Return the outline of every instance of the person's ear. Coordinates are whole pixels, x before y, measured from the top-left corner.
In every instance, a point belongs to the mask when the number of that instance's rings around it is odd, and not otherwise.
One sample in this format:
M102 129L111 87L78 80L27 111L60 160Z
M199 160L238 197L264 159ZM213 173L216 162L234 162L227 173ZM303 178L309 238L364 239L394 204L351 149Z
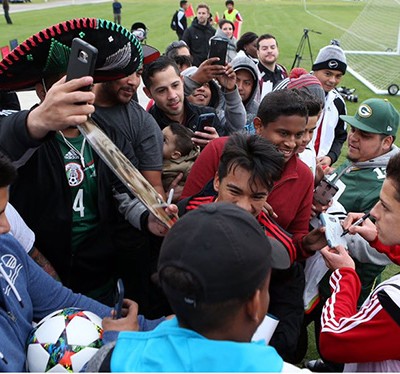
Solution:
M263 128L263 125L261 119L259 117L255 117L253 121L253 122L256 132L257 135L261 135L260 134Z
M384 152L388 152L391 148L393 143L394 143L394 139L393 136L390 135L385 137L382 142L382 148Z
M261 291L262 290L258 289L257 289L254 294L246 303L246 311L248 318L258 326L262 321L264 317L263 313L261 312L265 310L265 308L262 304Z
M144 86L143 89L144 92L149 99L153 99L153 98L150 91L147 87Z
M213 186L215 191L218 192L219 192L220 181L218 172L218 170L215 174L213 182Z
M182 155L180 151L176 150L171 154L171 159L175 160L180 158Z

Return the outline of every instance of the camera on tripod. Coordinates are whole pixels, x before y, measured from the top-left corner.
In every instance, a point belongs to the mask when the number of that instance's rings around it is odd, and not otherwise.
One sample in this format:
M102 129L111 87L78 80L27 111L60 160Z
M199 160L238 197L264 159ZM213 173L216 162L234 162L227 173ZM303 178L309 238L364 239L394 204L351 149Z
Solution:
M294 61L292 65L291 70L295 67L299 67L303 59L303 56L304 50L306 46L308 47L309 59L312 67L313 59L311 45L309 35L310 32L318 34L321 34L321 32L313 30L306 28L303 29L303 34L300 40L300 42L297 48Z
M336 89L341 95L345 100L356 103L357 101L358 103L358 96L354 94L354 93L356 89L350 89L346 87L342 86L344 87L337 87Z

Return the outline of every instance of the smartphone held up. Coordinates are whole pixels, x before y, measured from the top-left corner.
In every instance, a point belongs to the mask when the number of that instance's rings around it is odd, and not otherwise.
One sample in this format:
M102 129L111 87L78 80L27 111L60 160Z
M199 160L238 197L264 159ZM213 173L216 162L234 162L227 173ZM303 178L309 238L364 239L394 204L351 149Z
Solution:
M215 62L214 64L222 65L222 66L226 65L226 61L227 53L228 42L224 40L220 39L212 39L210 42L210 46L208 58L217 57L219 58L219 61Z
M79 78L86 76L93 76L95 68L98 51L95 47L86 42L79 38L74 38L72 42L71 52L68 63L66 81ZM90 90L90 86L85 87L81 89L85 90Z

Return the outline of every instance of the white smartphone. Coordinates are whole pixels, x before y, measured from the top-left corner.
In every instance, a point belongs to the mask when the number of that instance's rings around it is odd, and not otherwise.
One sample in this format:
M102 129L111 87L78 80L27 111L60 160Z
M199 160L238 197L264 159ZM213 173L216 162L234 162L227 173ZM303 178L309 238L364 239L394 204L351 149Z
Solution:
M340 245L347 247L347 243L345 237L342 237L343 230L342 226L338 217L327 213L321 213L319 218L322 224L326 229L325 234L326 239L329 247L333 248Z

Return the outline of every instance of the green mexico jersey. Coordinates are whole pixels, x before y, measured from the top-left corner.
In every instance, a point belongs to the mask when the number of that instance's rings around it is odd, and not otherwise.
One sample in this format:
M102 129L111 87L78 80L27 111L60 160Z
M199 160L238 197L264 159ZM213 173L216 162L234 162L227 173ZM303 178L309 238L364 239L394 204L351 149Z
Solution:
M74 138L64 138L61 134L56 135L64 159L66 176L71 190L72 203L72 248L74 252L81 242L89 235L94 232L98 221L98 209L97 202L98 198L97 191L97 178L92 149L81 134Z

